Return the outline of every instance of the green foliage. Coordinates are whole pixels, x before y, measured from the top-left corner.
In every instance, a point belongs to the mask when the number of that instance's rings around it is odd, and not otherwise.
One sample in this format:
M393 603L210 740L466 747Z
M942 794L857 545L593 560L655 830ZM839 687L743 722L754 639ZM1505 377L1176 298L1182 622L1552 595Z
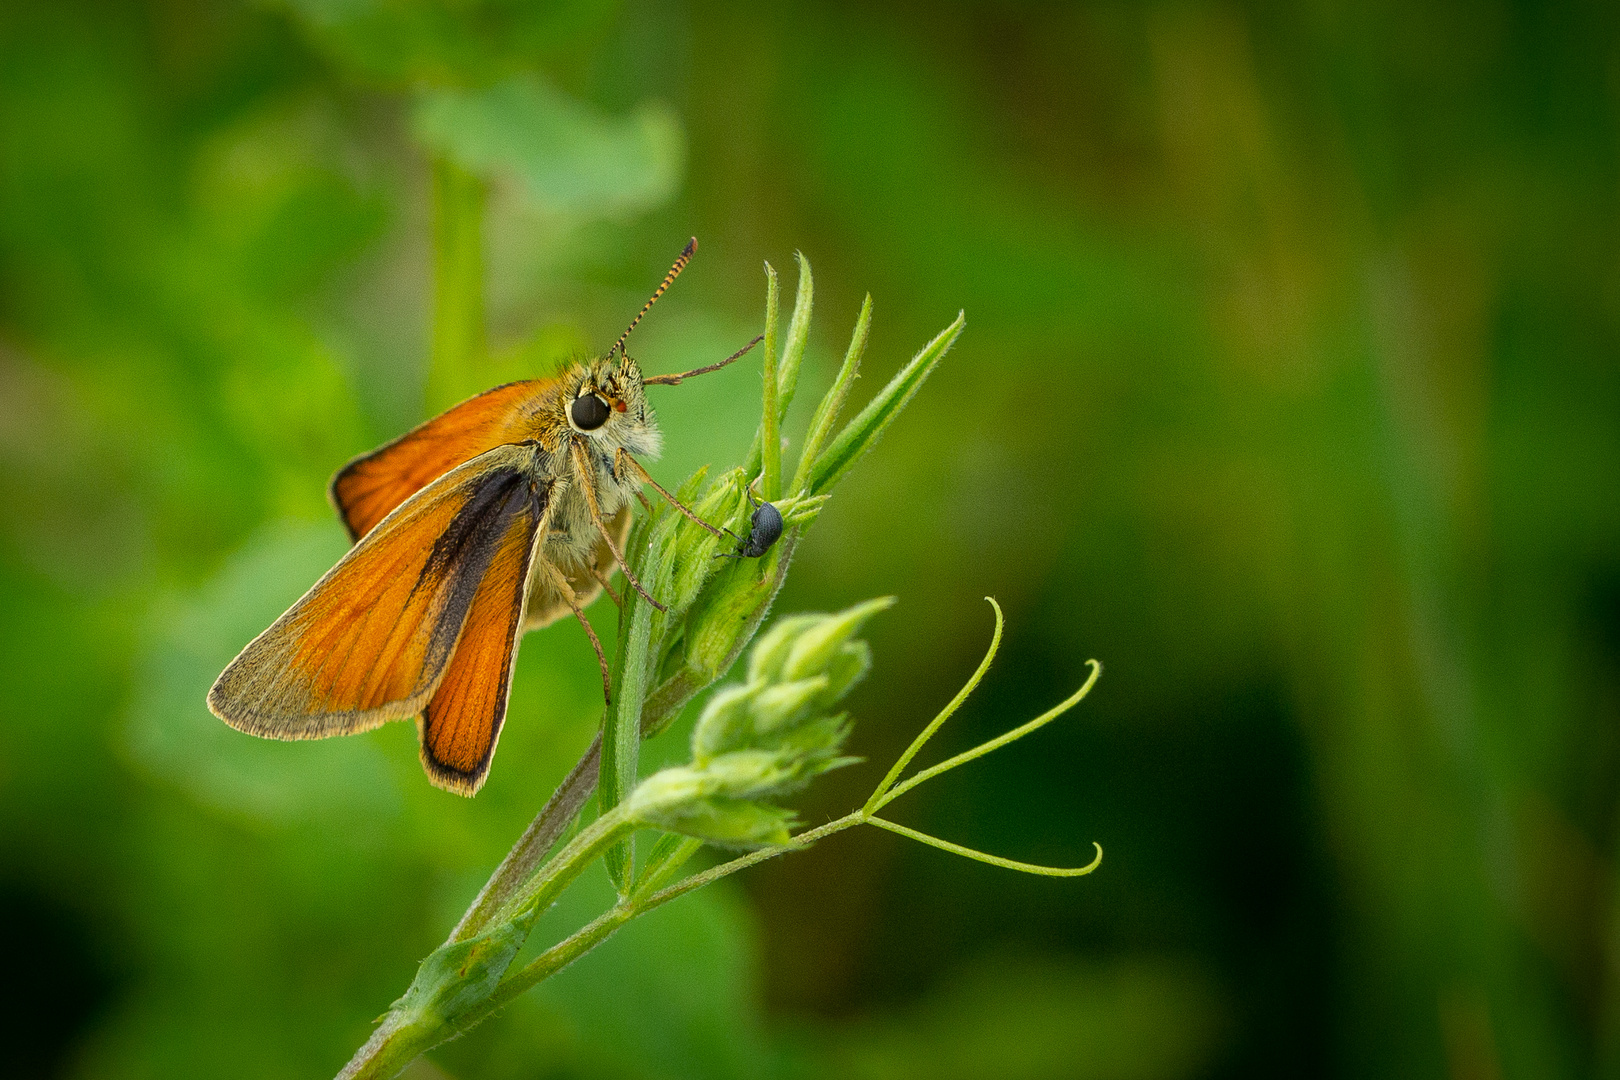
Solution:
M853 637L872 616L893 605L893 597L872 600L831 615L801 615L782 620L755 645L744 684L712 695L693 729L691 763L641 777L640 742L663 726L735 658L755 634L786 572L794 547L827 498L824 493L783 503L790 532L742 577L715 573L716 537L711 525L662 504L637 523L631 535L632 575L662 601L657 605L628 587L620 600L620 629L611 703L604 712L599 746L576 766L498 868L444 945L422 963L412 984L340 1075L347 1078L394 1076L421 1052L469 1027L592 949L643 913L742 868L855 825L868 824L977 861L1044 876L1079 876L1097 869L1103 850L1089 865L1070 869L1037 866L979 852L877 817L874 811L927 780L1029 734L1078 703L1095 683L1100 667L1071 698L1030 723L893 786L901 771L980 681L1001 639L1000 606L992 647L970 682L921 735L859 811L793 838L793 814L773 803L822 774L857 760L839 754L851 728L846 716L828 713L870 668L870 648ZM536 918L600 858L619 900L587 925L506 977ZM900 372L834 444L867 447L894 418L960 329L961 318ZM716 477L696 506L731 521L749 508L747 470ZM775 365L775 275L768 268L765 385L792 391L799 361ZM666 884L703 843L757 851L672 884ZM801 257L801 282L787 351L803 351L814 294L809 264ZM725 654L718 663L678 664L655 691L653 686L687 636L697 636ZM597 760L597 815L548 859L544 854L589 797L593 758ZM817 414L830 425L856 371L846 363L842 379L828 391ZM759 446L778 448L773 421L781 418L777 395L765 394ZM645 826L667 833L638 869L632 834ZM704 482L706 466L681 485L676 496L691 499ZM695 606L700 626L686 632L682 624ZM722 627L713 625L714 611L735 612ZM854 464L852 457L829 477L828 487ZM697 605L704 590L721 595L713 604Z
M849 729L843 717L826 714L870 667L869 648L851 638L866 619L894 602L888 598L863 604L837 616L801 616L780 621L756 646L749 662L749 683L720 690L711 697L693 729L691 765L657 772L638 784L632 796L632 815L661 828L728 846L745 847L787 843L790 815L761 801L794 792L816 776L854 760L838 756Z
M426 83L443 85L485 81L531 63L536 56L554 59L586 43L602 31L617 5L605 0L355 0L278 0L279 5L296 15L303 30L325 52L357 78L377 84L404 88Z
M679 119L665 106L646 104L624 119L611 119L568 97L530 74L476 90L443 89L425 92L416 103L412 131L426 147L474 174L514 178L539 208L556 214L611 215L643 211L664 203L673 193L684 166L684 141Z

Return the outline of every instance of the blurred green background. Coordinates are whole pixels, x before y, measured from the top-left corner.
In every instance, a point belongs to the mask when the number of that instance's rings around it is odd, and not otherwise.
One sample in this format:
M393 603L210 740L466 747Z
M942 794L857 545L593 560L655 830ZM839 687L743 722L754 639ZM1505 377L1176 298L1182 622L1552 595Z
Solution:
M810 822L850 809L978 661L998 596L1010 626L998 665L932 753L956 750L1037 713L1078 685L1090 655L1108 665L1094 696L1062 722L895 805L898 821L1018 859L1075 864L1104 844L1102 870L1079 882L1023 878L864 829L663 908L418 1070L419 1077L741 1078L1620 1077L1620 9L1609 3L756 4L478 0L4 0L0 12L0 902L6 936L0 1027L8 1077L327 1077L347 1059L591 736L599 689L588 645L567 622L526 639L500 756L476 801L428 787L408 724L315 745L253 741L208 716L202 694L224 663L345 549L323 489L336 466L468 392L606 347L693 232L703 251L634 339L650 373L718 360L760 330L765 258L791 288L795 248L814 262L818 291L803 411L831 377L865 289L876 299L865 386L874 387L965 307L963 340L803 544L778 611L826 609L885 592L902 601L874 627L875 675L852 699L863 766L833 775L802 799ZM758 413L757 359L657 396L668 447L659 478L739 461ZM608 894L593 880L548 917L554 934Z

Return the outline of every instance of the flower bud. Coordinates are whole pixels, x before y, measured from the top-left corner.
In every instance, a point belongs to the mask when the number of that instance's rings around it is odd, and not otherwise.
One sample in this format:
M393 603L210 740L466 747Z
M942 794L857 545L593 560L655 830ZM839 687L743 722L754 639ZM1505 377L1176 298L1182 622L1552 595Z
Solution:
M795 721L804 717L809 709L823 697L828 682L824 675L812 678L765 687L753 699L753 727L757 737L765 740L774 733L791 726Z
M829 664L823 677L826 681L825 687L815 700L814 705L825 709L840 700L858 682L866 675L871 665L871 654L869 645L862 639L844 642Z
M692 744L694 760L700 764L717 754L747 746L752 736L751 712L752 700L763 688L763 684L724 686L712 696L701 714L693 733Z
M473 938L444 944L423 960L413 981L403 996L390 1005L390 1010L412 1017L416 1022L435 1027L448 1023L486 999L496 988L526 939L538 913L529 912L516 918L491 926Z
M714 557L721 547L721 539L682 515L675 527L674 569L669 605L674 610L683 610L690 606L717 571L725 569ZM700 520L727 524L737 518L746 504L742 489L742 471L738 469L716 477L699 501L686 500Z
M894 605L895 597L880 597L854 606L836 614L824 616L797 635L782 665L780 677L784 679L804 679L823 672L830 666L840 649L871 616Z
M790 811L751 801L708 797L682 804L651 824L669 831L691 836L722 846L747 848L787 843L790 838L789 827L795 818Z
M774 681L780 677L782 667L799 636L804 632L824 619L824 615L806 614L785 617L777 621L775 625L758 639L751 651L748 672L749 681Z
M684 643L685 665L703 682L717 678L732 661L740 636L751 631L751 623L763 605L768 603L775 589L774 567L762 567L748 560L714 560L726 563L710 580L708 587L701 590L688 615Z

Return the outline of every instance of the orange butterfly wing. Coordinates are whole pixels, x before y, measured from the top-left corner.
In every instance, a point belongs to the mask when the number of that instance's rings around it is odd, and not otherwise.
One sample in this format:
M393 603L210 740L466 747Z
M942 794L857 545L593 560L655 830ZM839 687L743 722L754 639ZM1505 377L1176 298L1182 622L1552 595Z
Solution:
M358 540L403 501L445 472L496 446L532 438L535 426L531 404L550 380L527 380L496 387L462 403L377 450L353 459L333 477L328 494L354 540ZM523 629L533 631L567 615L572 611L546 581L536 579ZM585 568L574 568L566 573L580 606L588 606L602 591L598 579ZM628 507L607 522L617 544L623 549L633 519ZM602 577L609 577L616 571L616 560L608 544L598 544L593 563Z
M456 406L376 450L353 459L334 476L328 493L354 540L360 539L405 500L446 472L496 447L533 437L533 412L526 407L550 380L526 380L495 387Z
M281 739L307 739L367 730L389 720L412 716L429 704L471 628L470 646L484 644L485 586L495 595L511 582L513 551L521 551L523 577L544 515L546 491L535 487L536 449L503 445L445 474L377 525L294 605L232 661L209 692L208 705L227 724L252 734ZM501 647L509 667L512 638ZM504 712L504 686L494 728Z
M472 605L452 660L418 722L422 766L436 786L471 796L483 785L507 710L512 665L521 633L534 539L534 529L509 528L502 537Z

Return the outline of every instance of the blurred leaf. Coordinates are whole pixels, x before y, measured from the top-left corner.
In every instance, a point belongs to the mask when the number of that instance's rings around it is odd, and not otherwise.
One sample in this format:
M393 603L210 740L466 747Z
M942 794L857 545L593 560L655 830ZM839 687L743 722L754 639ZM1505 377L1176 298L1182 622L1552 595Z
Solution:
M199 150L189 172L199 239L210 245L210 254L231 265L245 286L274 297L292 296L327 282L332 270L351 262L382 233L390 215L387 191L377 172L353 144L354 132L330 94L307 93L272 100L213 132Z
M559 58L600 33L619 5L613 0L279 0L295 17L317 46L357 79L398 87L419 83L440 84L486 80L542 58Z
M667 200L675 191L684 164L685 144L679 119L667 106L646 102L625 118L609 118L532 76L518 76L484 90L432 90L421 95L414 114L414 132L430 148L480 176L512 175L525 191L542 209L578 215L612 215L649 209Z
M131 754L147 770L211 807L276 823L321 819L340 809L361 809L382 818L397 813L401 799L387 764L378 747L364 736L290 744L255 738L229 728L210 713L203 701L210 685L237 650L271 622L347 549L340 526L282 522L265 529L232 558L211 582L195 594L171 596L156 603L147 634L148 649L138 663L126 739Z

